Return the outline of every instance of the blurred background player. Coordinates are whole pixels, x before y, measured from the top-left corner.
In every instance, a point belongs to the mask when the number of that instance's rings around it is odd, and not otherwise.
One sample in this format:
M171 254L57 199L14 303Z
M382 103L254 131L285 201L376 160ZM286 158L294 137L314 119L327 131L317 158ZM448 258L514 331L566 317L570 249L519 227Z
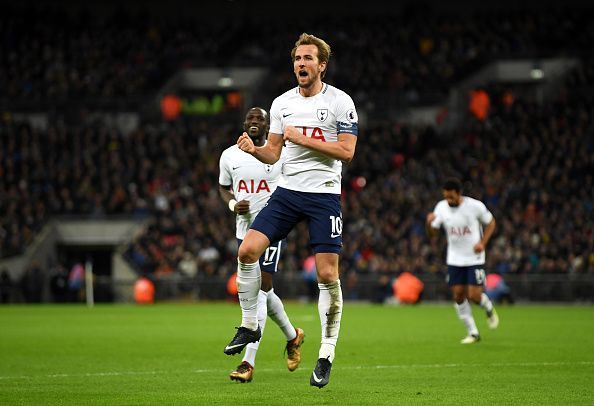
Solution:
M280 178L283 159L273 165L264 164L251 155L240 150L236 144L225 150L220 157L219 194L230 210L236 214L236 237L240 245L253 220L269 199L270 195L275 189ZM273 275L277 270L283 242L279 240L271 244L260 258L260 267L262 271L261 286L258 293L257 306L258 323L263 333L267 315L279 326L286 338L287 366L291 372L298 368L300 361L300 347L304 339L304 331L292 325L286 313L282 301L273 290ZM261 146L265 144L269 126L268 114L263 108L253 107L246 114L243 127L255 145ZM248 383L252 379L256 356L260 340L248 344L241 364L230 375L230 379ZM225 353L232 355L240 352L245 346L227 347Z
M318 309L321 326L321 343L318 360L310 379L310 385L321 388L328 384L338 338L343 307L343 299L339 275L339 255L342 249L342 235L343 223L341 203L342 163L353 160L358 133L358 117L353 100L347 93L322 81L327 69L331 51L330 46L318 37L303 32L296 42L291 54L293 69L298 85L274 99L271 109L271 124L267 143L263 146L255 146L249 134L243 133L236 142L240 149L251 154L263 163L274 164L279 160L284 149L286 157L283 167L281 183L273 193L267 205L254 220L239 249L238 281L241 277L258 280L260 274L258 259L271 242L285 238L298 223L306 221L309 228L309 244L314 252L319 290ZM256 297L254 290L246 283L246 293L241 303L242 311L242 325L257 335L258 329L255 313L250 308ZM242 335L238 333L230 343L240 343L250 338L250 333Z
M467 298L485 309L489 327L495 329L498 325L499 319L491 301L483 290L486 275L484 270L485 258L485 249L496 227L495 218L483 203L471 197L463 196L461 182L455 178L450 178L444 183L442 192L444 199L438 202L433 212L429 213L426 218L426 230L430 237L437 235L437 230L443 227L447 238L447 257L446 261L448 269L447 280L452 292L458 316L467 329L467 336L461 340L461 344L470 344L480 341L480 336L472 314L472 310Z

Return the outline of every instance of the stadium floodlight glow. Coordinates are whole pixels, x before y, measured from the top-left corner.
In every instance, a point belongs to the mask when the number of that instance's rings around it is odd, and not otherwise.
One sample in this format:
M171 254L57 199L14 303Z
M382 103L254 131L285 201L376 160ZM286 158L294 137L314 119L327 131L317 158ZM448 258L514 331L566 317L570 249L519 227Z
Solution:
M539 80L544 78L544 72L542 69L538 68L532 68L530 74L531 78L534 80Z
M227 88L232 86L233 84L233 79L230 77L226 76L222 76L218 81L218 85L221 87Z

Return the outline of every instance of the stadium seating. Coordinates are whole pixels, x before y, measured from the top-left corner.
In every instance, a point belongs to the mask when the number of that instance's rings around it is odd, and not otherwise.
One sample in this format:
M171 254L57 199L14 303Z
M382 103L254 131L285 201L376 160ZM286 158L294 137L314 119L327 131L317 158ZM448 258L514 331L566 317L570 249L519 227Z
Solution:
M545 100L536 100L519 88L492 84L486 88L492 105L483 121L468 113L456 128L445 131L435 126L408 125L392 120L369 122L362 130L354 161L345 169L343 199L345 212L343 273L397 275L405 270L418 275L443 273L443 241L431 244L424 234L423 219L440 197L440 184L445 174L456 174L467 180L466 193L484 201L498 218L498 231L488 250L488 268L504 273L594 273L593 175L593 60L583 53L594 37L590 14L570 9L554 16L546 10L479 14L472 19L449 15L409 15L361 16L346 26L339 18L325 20L319 36L332 35L334 55L328 80L352 94L361 109L373 110L385 105L400 106L443 100L456 83L485 62L499 57L571 54L582 62ZM215 123L181 119L171 122L146 120L129 135L106 123L85 121L81 113L66 120L50 106L57 104L92 106L105 109L138 108L180 67L205 64L235 66L260 64L279 74L262 88L261 100L266 100L293 85L287 52L300 28L297 22L276 21L265 25L246 19L233 26L146 18L140 15L122 13L103 19L84 13L75 18L58 7L22 10L10 7L0 15L0 88L5 89L0 97L0 233L0 258L22 254L52 215L77 214L92 217L121 215L151 218L150 226L129 245L124 256L140 274L183 273L188 261L196 261L199 275L232 275L236 248L233 218L217 195L219 153L236 139L241 123ZM309 254L304 226L291 233L281 265L286 272L301 272L302 262ZM17 118L20 111L51 111L50 125L45 131ZM246 27L258 26L245 36ZM227 53L230 43L237 52Z

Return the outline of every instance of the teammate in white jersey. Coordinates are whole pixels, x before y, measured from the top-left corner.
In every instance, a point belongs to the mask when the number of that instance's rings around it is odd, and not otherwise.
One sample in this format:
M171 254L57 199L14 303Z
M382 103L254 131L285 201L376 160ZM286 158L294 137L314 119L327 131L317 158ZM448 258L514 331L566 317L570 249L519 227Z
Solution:
M338 338L343 307L342 293L339 276L339 257L342 247L342 231L343 225L340 196L342 162L350 162L354 155L358 132L358 118L354 103L348 94L322 81L327 69L331 51L330 46L318 37L303 32L296 42L291 54L298 86L277 97L272 103L270 132L265 146L255 146L248 134L244 132L236 141L240 149L251 154L264 163L273 164L278 161L285 145L286 158L281 181L266 206L254 220L239 249L238 284L245 293L239 298L242 309L242 327L253 333L238 332L229 345L241 343L258 338L258 324L253 304L256 300L260 276L258 259L272 241L283 239L301 220L308 223L310 244L315 256L319 290L318 310L321 326L321 343L316 366L310 377L310 384L321 388L328 384Z
M280 179L283 158L273 165L264 164L249 154L240 150L236 144L224 150L220 157L219 192L222 199L236 215L236 238L240 244L254 218L265 205ZM257 301L257 319L263 333L268 314L286 336L287 367L291 372L298 368L301 359L300 347L304 339L303 329L294 327L287 316L282 301L273 290L273 274L277 272L282 246L282 240L271 243L259 260L262 273L262 279ZM253 107L246 113L243 128L257 146L264 146L269 128L268 112L259 107ZM248 344L241 364L230 375L230 379L242 382L251 382L253 375L256 355L260 341ZM243 345L225 350L229 355L242 351Z
M462 195L462 189L461 182L455 178L450 178L443 185L443 193L444 199L437 203L433 212L428 214L426 220L426 230L430 237L437 235L439 229L443 228L447 237L447 259L448 273L447 280L452 292L458 316L467 329L467 336L461 340L461 344L471 344L480 341L480 335L473 317L471 306L468 299L485 309L489 328L496 328L499 323L498 316L491 301L484 292L484 285L486 277L484 268L485 260L485 249L496 227L495 218L483 203L473 198Z

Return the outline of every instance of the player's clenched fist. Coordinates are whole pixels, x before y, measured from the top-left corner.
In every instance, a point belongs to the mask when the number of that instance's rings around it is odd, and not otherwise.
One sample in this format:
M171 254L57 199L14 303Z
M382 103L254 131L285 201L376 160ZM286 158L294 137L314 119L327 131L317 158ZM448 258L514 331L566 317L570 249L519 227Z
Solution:
M302 142L304 138L302 134L293 126L287 126L284 131L283 138L285 141L289 141L295 144L301 144L304 142Z
M237 202L234 207L234 211L235 213L243 215L244 214L249 213L250 202L244 199Z
M249 136L245 131L238 139L237 142L238 147L243 151L252 154L254 153L256 149L252 139Z

